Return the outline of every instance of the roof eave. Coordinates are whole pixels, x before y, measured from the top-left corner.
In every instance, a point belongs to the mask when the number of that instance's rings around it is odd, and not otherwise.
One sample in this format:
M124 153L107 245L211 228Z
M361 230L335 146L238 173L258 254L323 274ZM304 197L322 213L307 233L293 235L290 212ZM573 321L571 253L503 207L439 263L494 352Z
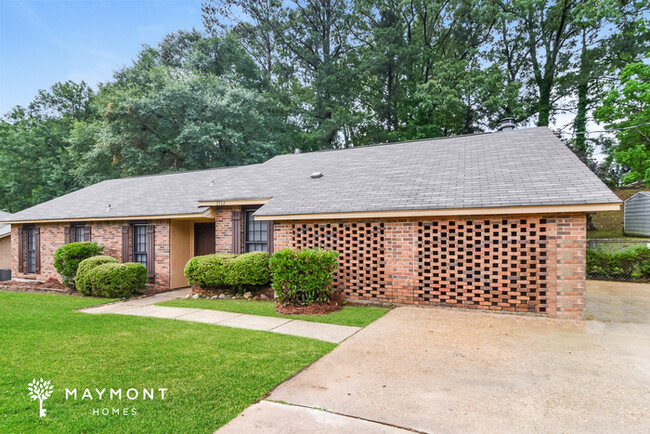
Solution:
M575 213L583 213L615 211L620 210L621 202L615 203L560 205L521 206L503 207L466 208L434 209L393 210L379 211L370 211L327 213L269 215L255 214L255 219L268 221L297 220L338 219L381 218L426 217L469 216L521 214Z
M211 210L209 209L202 210L196 213L178 214L143 215L135 216L94 217L69 218L51 219L34 219L14 220L5 222L3 221L4 224L21 224L44 223L86 222L105 221L122 221L127 220L131 221L144 220L189 219L211 218Z
M263 205L269 202L272 198L268 197L266 198L254 198L240 199L218 200L198 200L198 207L211 206L234 206L257 205Z

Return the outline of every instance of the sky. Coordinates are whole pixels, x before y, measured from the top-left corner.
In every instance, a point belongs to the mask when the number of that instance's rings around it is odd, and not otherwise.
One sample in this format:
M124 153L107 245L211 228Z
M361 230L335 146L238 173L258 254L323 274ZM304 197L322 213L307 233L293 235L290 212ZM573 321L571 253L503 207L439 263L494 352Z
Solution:
M144 44L155 45L167 34L180 29L189 30L193 28L201 29L201 0L0 0L0 115L7 113L14 106L28 104L40 89L46 89L56 82L69 80L84 81L92 86L111 79L113 71L131 63Z

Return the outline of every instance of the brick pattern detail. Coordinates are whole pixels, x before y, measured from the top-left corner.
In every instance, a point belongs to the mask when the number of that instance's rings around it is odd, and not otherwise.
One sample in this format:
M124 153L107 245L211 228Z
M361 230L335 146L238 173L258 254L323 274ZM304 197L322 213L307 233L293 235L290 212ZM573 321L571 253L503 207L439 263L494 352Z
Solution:
M547 285L546 281L547 267L547 233L546 220L537 218L515 219L498 219L486 220L448 220L417 223L417 275L414 291L414 301L473 308L544 313L547 307Z
M60 282L60 277L54 267L54 252L65 243L65 228L68 224L39 224L41 240L41 273L37 274L18 273L18 225L12 225L11 248L11 260L12 278L22 278L44 280L52 278ZM149 221L156 226L155 239L155 283L150 287L155 291L168 290L170 285L170 223L169 220ZM122 244L122 226L130 224L125 221L86 223L91 228L92 240L105 248L104 253L121 260ZM129 242L129 254L132 255L132 237L130 231Z
M414 304L442 305L481 309L533 312L554 317L581 319L584 314L586 214L462 217L449 218L314 222L275 222L275 251L285 248L321 247L335 249L343 253L336 282L345 292L349 299Z
M215 213L215 253L233 253L232 248L232 210L241 210L241 207L230 206L228 207L217 207ZM243 239L243 233L244 229L243 224L243 218L242 216L241 233L242 241Z
M367 298L382 301L389 300L386 291L386 247L384 237L384 223L372 222L354 223L310 224L292 225L292 230L294 234L294 244L296 248L307 247L318 247L328 250L335 250L341 254L339 268L335 273L334 286L343 290L348 297L355 299L362 299Z

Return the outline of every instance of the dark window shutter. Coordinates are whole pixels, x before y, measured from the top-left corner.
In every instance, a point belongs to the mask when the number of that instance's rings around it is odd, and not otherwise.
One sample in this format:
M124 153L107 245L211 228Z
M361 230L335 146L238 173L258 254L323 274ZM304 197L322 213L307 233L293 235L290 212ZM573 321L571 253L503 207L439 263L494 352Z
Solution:
M72 242L72 237L71 233L72 233L71 229L73 229L69 226L66 226L64 229L64 244L68 244L68 243Z
M40 229L41 228L38 227L34 228L34 238L35 260L35 273L40 275L41 271L41 263L40 240Z
M122 226L122 261L123 263L130 262L129 253L129 226Z
M92 240L91 233L91 226L85 226L84 231L84 239L86 242L90 242Z
M272 221L267 221L267 250L269 254L273 254L274 250L274 222Z
M25 240L22 227L18 227L18 270L20 273L24 272L25 255L24 250Z
M232 210L232 253L236 254L240 254L242 252L241 231L241 211L237 210Z
M155 225L147 225L147 260L146 258L147 266L147 270L150 283L153 283L155 279Z

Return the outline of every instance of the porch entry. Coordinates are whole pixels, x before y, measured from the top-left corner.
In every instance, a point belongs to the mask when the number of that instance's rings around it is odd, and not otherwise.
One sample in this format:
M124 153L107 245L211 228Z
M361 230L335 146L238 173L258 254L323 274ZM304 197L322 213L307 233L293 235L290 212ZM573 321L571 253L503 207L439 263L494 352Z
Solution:
M209 222L207 223L194 223L194 248L195 246L194 256L201 256L215 253L215 226L214 222Z

